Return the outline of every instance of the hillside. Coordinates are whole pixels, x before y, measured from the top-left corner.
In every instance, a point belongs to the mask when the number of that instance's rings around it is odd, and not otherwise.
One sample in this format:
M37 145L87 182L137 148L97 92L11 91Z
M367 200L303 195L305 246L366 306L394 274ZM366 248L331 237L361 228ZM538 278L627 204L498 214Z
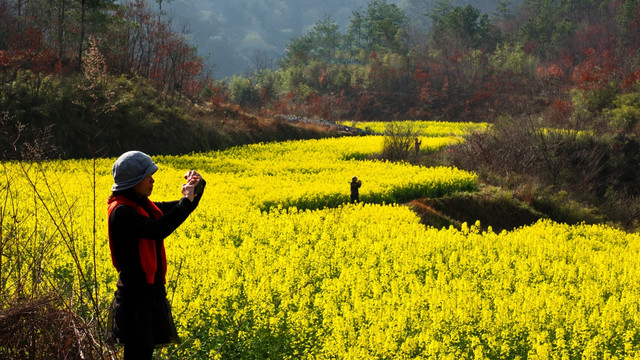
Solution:
M6 112L0 112L0 154L3 159L60 158L81 158L117 156L131 149L136 149L150 154L165 155L224 149L229 147L252 143L348 135L344 128L327 123L294 121L284 117L247 113L237 106L222 103L214 108L190 103L184 100L166 96L142 79L115 78L107 76L100 85L104 89L118 89L111 93L106 106L96 107L91 97L84 97L80 89L74 87L73 80L61 80L41 86L37 92L25 91L14 94L8 93L0 101ZM19 80L13 83L21 86L26 85ZM59 91L65 88L69 91Z
M317 1L303 0L286 0L282 1L262 0L248 0L228 2L215 2L204 0L166 0L161 2L163 11L167 13L177 28L187 29L185 34L193 44L197 46L199 54L206 58L209 63L214 64L214 73L217 78L230 78L234 75L242 75L253 71L260 61L265 61L271 66L275 66L278 60L285 56L287 44L294 38L302 36L327 14L331 15L342 30L346 30L354 12L361 11L370 2L366 0ZM437 5L435 1L391 0L407 13L410 22L425 32L429 29L430 21L427 15ZM479 0L461 1L452 1L453 5L471 5L489 14L496 13L499 1ZM510 10L514 13L521 1L510 1Z

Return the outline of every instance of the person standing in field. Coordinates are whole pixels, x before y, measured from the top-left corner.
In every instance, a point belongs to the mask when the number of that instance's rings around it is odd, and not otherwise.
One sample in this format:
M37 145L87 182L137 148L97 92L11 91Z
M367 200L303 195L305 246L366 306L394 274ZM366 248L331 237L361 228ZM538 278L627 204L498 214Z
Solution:
M350 184L351 192L351 203L359 202L359 188L360 188L362 184L361 180L358 180L356 176L353 176L352 180Z
M113 164L112 171L114 183L111 189L112 193L108 200L108 233L112 262L119 274L115 296L110 311L106 337L109 342L124 346L124 360L141 360L152 359L154 349L158 346L179 342L169 303L166 296L165 279L167 269L164 239L183 223L199 204L205 183L200 174L192 170L185 174L186 184L182 184L181 189L182 196L179 200L167 202L153 202L149 198L153 190L154 180L152 176L159 168L146 153L138 151L130 151L121 155Z

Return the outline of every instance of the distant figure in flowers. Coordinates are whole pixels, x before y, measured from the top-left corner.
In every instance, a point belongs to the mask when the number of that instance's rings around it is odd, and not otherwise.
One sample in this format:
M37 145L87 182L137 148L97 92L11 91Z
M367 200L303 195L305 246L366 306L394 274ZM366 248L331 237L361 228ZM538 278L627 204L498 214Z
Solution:
M422 142L419 138L416 137L415 140L415 151L416 155L418 155L420 151L420 146Z
M108 233L112 262L119 274L115 296L110 310L107 331L107 341L124 346L124 360L140 360L152 359L155 347L179 342L179 340L166 295L165 278L167 269L164 239L183 223L199 204L205 183L200 174L191 170L185 174L186 184L181 185L182 196L179 200L167 202L154 202L149 199L155 182L152 176L159 168L146 153L138 151L130 151L121 155L113 165L112 172L114 183L111 189L112 193L108 200Z
M351 203L359 202L359 188L360 188L362 184L361 180L358 180L356 176L353 176L352 180L350 184L351 190Z

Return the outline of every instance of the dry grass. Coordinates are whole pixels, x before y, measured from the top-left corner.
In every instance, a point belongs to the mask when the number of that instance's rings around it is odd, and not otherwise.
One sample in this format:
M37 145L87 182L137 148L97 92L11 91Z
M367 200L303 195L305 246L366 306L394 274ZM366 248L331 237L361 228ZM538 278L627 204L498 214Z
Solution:
M114 358L110 355L105 355L106 346L100 343L84 320L72 312L60 308L55 294L35 299L13 299L10 304L2 304L0 311L0 359L107 359Z

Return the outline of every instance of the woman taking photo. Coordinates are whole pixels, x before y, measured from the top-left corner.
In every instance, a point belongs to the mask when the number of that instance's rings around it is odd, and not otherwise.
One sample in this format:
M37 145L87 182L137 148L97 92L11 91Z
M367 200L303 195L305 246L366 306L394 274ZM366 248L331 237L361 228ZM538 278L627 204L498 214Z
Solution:
M108 340L116 344L124 345L124 360L152 359L154 347L178 342L179 341L167 299L165 286L167 269L164 239L183 223L199 203L205 182L197 172L189 171L185 176L187 182L181 186L182 197L178 200L167 202L153 202L149 198L153 190L154 180L152 176L159 168L146 153L138 151L130 151L123 154L117 159L112 168L114 183L111 189L112 193L108 200L108 231L112 262L119 274L117 288L111 310L108 328Z

